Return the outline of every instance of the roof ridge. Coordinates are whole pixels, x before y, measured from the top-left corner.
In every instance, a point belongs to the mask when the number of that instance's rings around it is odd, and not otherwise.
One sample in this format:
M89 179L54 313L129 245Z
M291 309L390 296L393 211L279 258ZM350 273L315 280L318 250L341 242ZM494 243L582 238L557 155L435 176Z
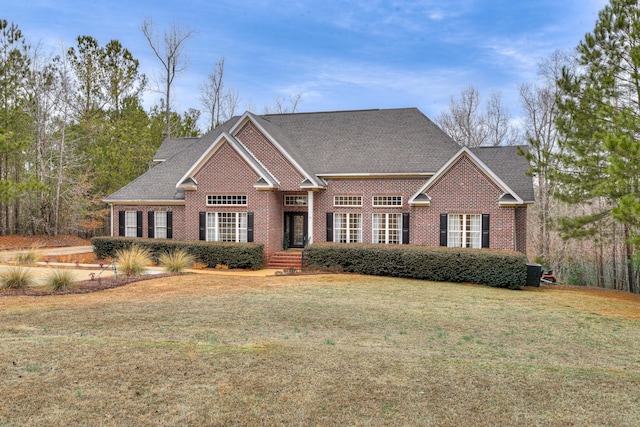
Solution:
M347 113L367 112L380 111L389 111L406 110L417 109L417 107L399 107L397 108L379 108L365 109L343 110L329 110L325 111L305 112L276 113L269 113L255 116L264 118L268 116L275 116L298 115L313 115L324 114Z

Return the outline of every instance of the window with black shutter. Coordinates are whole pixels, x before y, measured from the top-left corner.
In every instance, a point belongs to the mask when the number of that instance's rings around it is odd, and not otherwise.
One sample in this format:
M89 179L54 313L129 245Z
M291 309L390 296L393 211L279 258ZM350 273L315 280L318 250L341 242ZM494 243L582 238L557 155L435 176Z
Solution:
M333 242L333 213L331 212L327 212L326 215L326 241L329 242Z
M448 216L446 213L442 213L441 215L440 213L440 246L447 246L447 238Z

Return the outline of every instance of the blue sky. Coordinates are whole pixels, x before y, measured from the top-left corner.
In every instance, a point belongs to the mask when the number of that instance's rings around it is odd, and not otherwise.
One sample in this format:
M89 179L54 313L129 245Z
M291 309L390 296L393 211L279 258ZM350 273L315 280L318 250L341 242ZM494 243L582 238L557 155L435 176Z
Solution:
M605 0L392 0L300 0L296 1L254 0L191 0L173 1L151 0L38 0L20 1L2 0L0 18L15 22L32 45L40 44L45 52L58 54L62 45L73 46L78 35L91 35L103 45L116 38L140 60L142 72L150 76L159 73L159 66L139 28L146 17L152 17L157 30L163 30L175 22L198 32L186 45L189 62L188 69L176 79L174 97L175 109L200 108L198 87L213 70L213 64L222 56L226 57L225 86L236 88L240 96L239 113L250 107L258 113L274 104L274 97L302 93L303 99L298 111L320 111L354 109L417 107L434 120L448 105L450 98L471 84L486 98L493 91L500 91L512 117L520 114L518 84L535 81L537 63L556 49L573 49L594 26L598 12L609 2ZM157 93L147 92L144 105L150 106L160 97Z

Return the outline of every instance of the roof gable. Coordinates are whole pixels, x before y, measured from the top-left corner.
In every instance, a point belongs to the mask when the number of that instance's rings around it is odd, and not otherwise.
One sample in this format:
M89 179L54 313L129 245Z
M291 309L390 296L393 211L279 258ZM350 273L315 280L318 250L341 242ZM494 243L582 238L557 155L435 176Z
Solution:
M430 205L430 199L428 195L428 190L436 183L452 168L458 163L461 158L466 157L470 160L481 170L486 174L488 178L502 190L504 194L496 201L502 205L521 205L525 203L523 199L513 190L495 173L483 162L467 147L463 147L436 172L409 200L409 205Z
M265 189L274 189L278 188L279 182L258 160L243 144L227 132L222 132L178 181L175 186L178 188L193 188L191 181L195 181L193 178L206 164L213 156L223 144L228 143L255 172L259 177L256 183L256 188Z

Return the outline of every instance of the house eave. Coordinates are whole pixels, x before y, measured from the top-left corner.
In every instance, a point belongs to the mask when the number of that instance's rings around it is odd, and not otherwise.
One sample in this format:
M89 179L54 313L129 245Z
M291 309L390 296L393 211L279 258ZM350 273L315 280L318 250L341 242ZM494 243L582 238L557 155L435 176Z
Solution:
M318 177L323 178L331 178L335 179L339 178L346 179L369 178L413 178L411 177L420 178L430 177L434 173L420 172L398 173L382 173L372 172L370 173L321 173L317 174Z
M185 204L185 200L121 200L107 199L103 199L103 202L108 203L114 205L172 205L179 206Z

